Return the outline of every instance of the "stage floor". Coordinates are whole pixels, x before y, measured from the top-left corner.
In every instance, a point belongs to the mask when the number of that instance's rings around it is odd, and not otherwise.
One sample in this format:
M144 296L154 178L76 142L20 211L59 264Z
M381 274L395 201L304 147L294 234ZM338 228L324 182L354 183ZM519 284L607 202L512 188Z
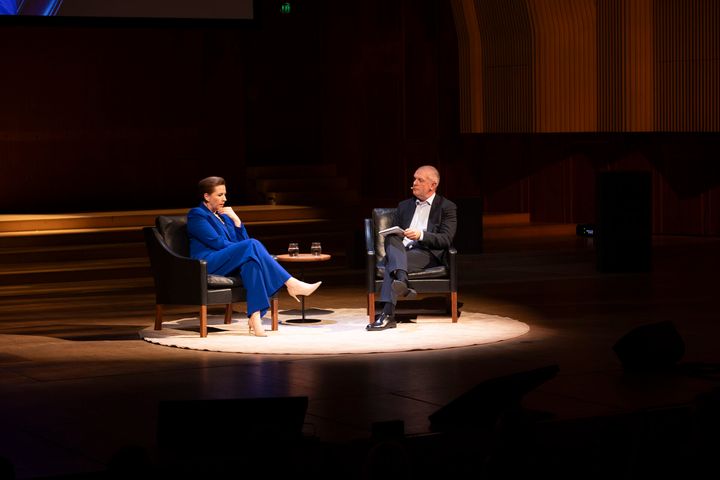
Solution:
M145 293L69 295L52 293L32 300L7 298L0 307L0 422L3 426L0 454L14 462L18 479L103 470L119 448L134 444L155 455L157 408L160 400L243 398L302 395L310 398L304 433L328 442L345 442L368 437L374 422L403 419L406 435L423 434L429 431L428 415L484 380L548 365L560 365L559 375L526 395L522 405L551 413L558 419L590 418L684 403L720 385L719 378L659 375L638 379L624 374L611 346L634 326L671 319L687 344L684 361L719 363L717 273L720 266L720 239L684 238L655 238L653 273L597 274L591 244L569 235L545 240L487 243L485 254L460 257L460 300L466 310L514 318L531 326L527 334L501 343L435 351L329 356L235 354L164 348L142 341L137 333L153 323L153 296ZM308 305L315 308L364 308L363 271L348 271L325 280ZM191 309L175 309L167 318L184 318ZM280 309L294 308L293 301L283 293Z

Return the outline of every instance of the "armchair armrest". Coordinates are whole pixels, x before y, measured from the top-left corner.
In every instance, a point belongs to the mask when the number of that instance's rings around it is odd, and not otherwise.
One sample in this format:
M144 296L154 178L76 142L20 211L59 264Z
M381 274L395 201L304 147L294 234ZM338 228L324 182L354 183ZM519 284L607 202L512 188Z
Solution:
M364 228L366 252L366 279L367 293L375 292L376 259L375 248L375 237L373 223L372 219L366 218L364 221Z
M456 264L457 250L453 247L448 248L448 266L450 281L450 289L453 293L457 291L457 271Z
M372 219L368 218L364 218L364 228L365 242L366 250L368 254L370 253L374 254L375 246L375 241L373 224Z

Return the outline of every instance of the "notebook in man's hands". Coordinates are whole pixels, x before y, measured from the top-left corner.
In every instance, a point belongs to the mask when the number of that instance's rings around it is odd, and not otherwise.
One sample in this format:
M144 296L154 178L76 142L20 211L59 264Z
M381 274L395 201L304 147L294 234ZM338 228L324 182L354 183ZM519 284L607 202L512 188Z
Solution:
M404 230L401 228L397 226L393 226L379 231L378 233L383 236L392 235L399 235L404 236Z

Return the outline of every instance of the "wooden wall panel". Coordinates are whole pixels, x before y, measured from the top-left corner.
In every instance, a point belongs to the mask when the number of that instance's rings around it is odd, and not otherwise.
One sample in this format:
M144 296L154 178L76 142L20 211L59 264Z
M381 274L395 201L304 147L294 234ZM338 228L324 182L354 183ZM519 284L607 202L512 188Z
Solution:
M335 68L327 68L321 83L322 95L318 107L321 111L321 149L318 160L342 166L342 173L357 182L370 181L364 165L369 157L366 150L370 148L367 135L367 127L370 123L368 116L369 112L364 97L369 93L364 66L364 49L360 40L364 35L361 28L364 23L362 16L355 14L354 5L343 2L332 2L327 4L326 15L330 18L344 19L344 21L326 22L323 29L322 56L325 64L331 64Z
M385 204L393 204L408 195L412 176L417 166L428 163L437 165L443 177L443 186L452 184L456 169L446 167L456 159L439 154L449 139L459 133L458 38L454 32L453 13L450 3L433 0L408 0L397 2L375 0L363 3L361 8L354 4L329 2L324 10L327 20L323 25L322 108L324 120L319 135L323 157L318 160L336 163L341 173L359 181L364 196Z
M434 150L433 155L419 161L437 163L437 151L439 103L438 90L439 74L438 70L439 10L437 3L432 0L405 0L402 28L403 32L403 59L404 63L403 82L404 127L403 134L406 141L425 146L424 150ZM432 95L427 94L434 91Z
M235 202L239 202L247 165L332 162L338 165L342 173L357 181L366 196L396 199L407 196L412 173L419 163L437 163L449 185L455 172L439 153L458 133L457 41L449 2L435 0L369 1L358 4L316 0L304 2L289 16L281 16L273 2L258 2L260 21L246 30L203 26L152 28L21 27L0 29L0 57L4 60L0 91L0 161L5 169L0 181L0 210L19 212L57 211L176 207L195 204L195 184L202 175L221 174L231 183ZM18 203L24 181L33 181L34 197Z
M594 0L527 0L532 30L535 125L534 132L556 132L595 131L597 127L597 82L596 13Z
M0 54L5 68L0 85L0 138L3 172L0 178L0 211L20 213L174 207L194 204L196 179L219 170L234 184L244 185L244 116L237 114L245 109L239 32L179 29L36 27L3 27L0 31ZM34 193L30 198L24 193L31 184ZM218 91L228 92L219 99Z
M483 82L483 65L482 46L474 0L452 0L451 4L458 44L459 90L460 94L459 103L459 111L460 133L480 132L484 131Z
M623 79L623 130L635 132L649 131L653 130L655 81L654 74L653 0L624 0L622 4L622 27L624 42L622 54L624 72Z
M720 131L720 56L720 3L715 0L655 0L654 4L656 77L655 106L656 113L655 131Z
M527 132L533 130L534 113L532 79L532 41L528 11L525 0L475 0L475 8L483 50L483 127L485 132Z
M653 81L652 10L652 0L600 0L597 4L598 26L597 39L598 61L598 131L652 131L653 121L653 99L654 85Z
M623 79L625 67L625 59L623 53L625 38L623 26L623 0L600 0L597 4L597 33L598 39L597 48L598 64L597 73L598 89L597 93L598 113L598 131L622 131L625 127L623 115L626 93L623 87Z

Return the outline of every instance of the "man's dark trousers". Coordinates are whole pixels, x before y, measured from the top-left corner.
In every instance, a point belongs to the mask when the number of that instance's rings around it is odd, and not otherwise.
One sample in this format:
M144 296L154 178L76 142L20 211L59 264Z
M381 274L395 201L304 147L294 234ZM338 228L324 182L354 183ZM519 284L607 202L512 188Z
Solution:
M396 304L392 289L392 283L395 278L392 273L398 270L404 271L408 273L417 272L429 267L439 265L439 263L434 255L429 251L422 248L415 247L407 249L403 243L403 237L396 235L388 235L385 239L385 245L386 255L384 260L385 264L383 283L381 289L380 302Z

